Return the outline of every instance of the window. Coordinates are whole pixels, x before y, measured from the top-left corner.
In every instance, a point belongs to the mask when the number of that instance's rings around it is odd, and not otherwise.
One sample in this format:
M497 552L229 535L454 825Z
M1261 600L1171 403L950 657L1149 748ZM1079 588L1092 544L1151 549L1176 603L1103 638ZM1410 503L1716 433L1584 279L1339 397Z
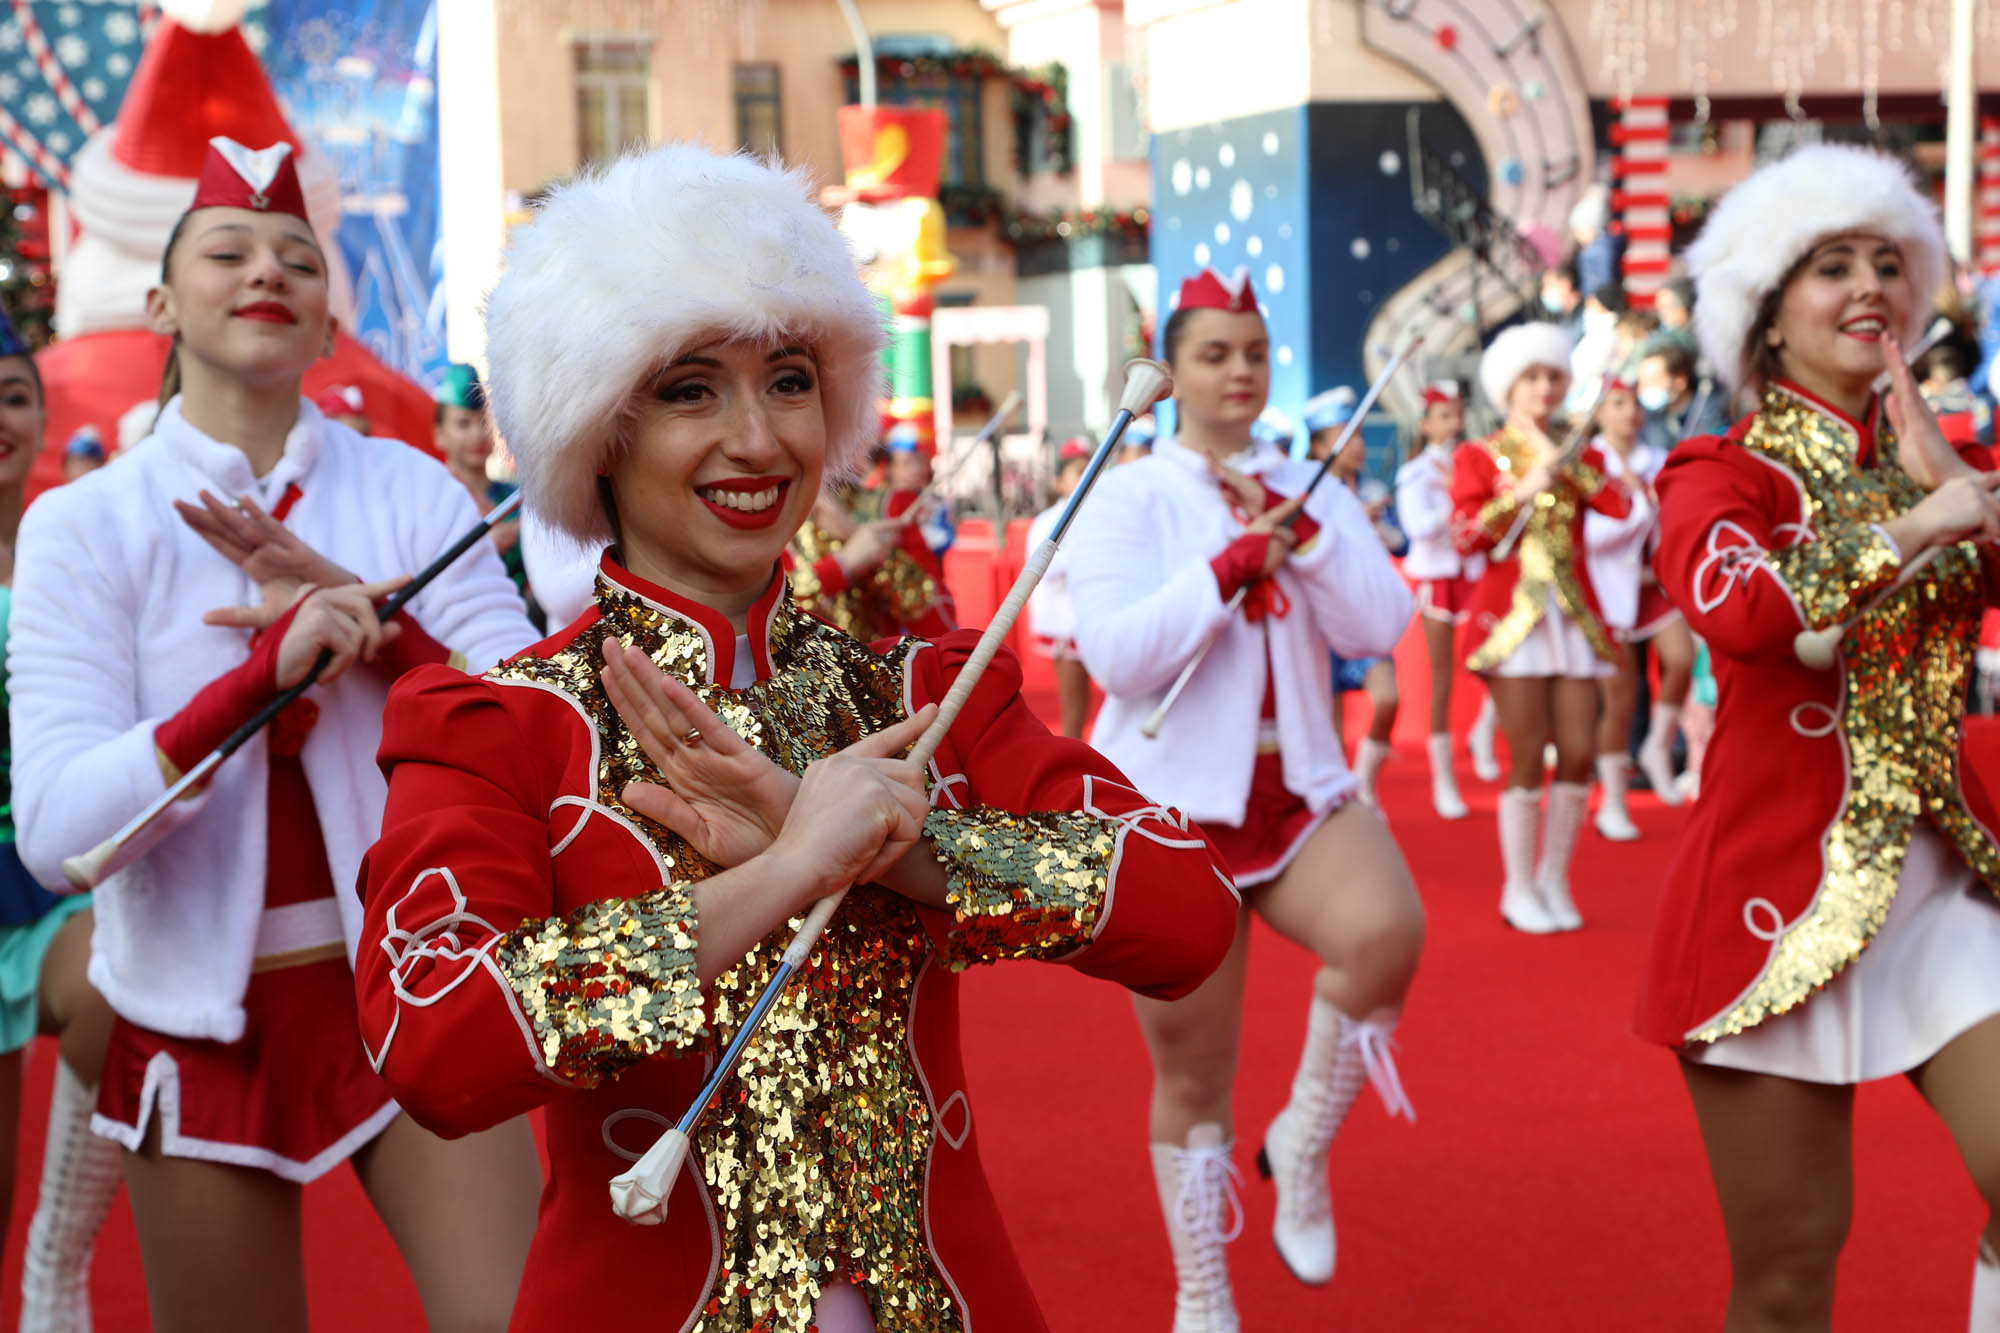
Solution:
M774 64L737 64L733 72L733 86L738 144L747 152L762 157L781 157L781 119L780 68Z
M616 156L630 144L649 141L650 44L640 39L581 39L575 44L579 165Z

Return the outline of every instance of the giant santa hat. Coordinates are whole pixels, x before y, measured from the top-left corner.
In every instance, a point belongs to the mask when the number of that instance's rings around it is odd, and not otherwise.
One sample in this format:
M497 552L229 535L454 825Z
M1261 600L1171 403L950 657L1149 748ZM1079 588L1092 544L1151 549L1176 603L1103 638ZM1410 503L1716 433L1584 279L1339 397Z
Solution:
M68 204L81 231L64 257L54 318L58 340L36 357L48 392L48 439L62 441L82 425L94 425L106 439L117 438L120 418L157 392L168 344L146 326L145 297L160 278L165 248L175 222L194 202L213 138L222 136L254 148L289 144L305 216L318 234L328 263L331 308L345 330L353 320L352 289L335 237L340 218L340 188L333 164L304 145L287 122L258 60L236 26L247 0L163 0L163 12L134 73L114 122L92 136L73 161ZM309 399L329 384L359 385L368 396L377 432L431 448L430 396L342 332L332 354L306 373L304 391ZM61 481L60 450L43 450L29 479L30 495Z

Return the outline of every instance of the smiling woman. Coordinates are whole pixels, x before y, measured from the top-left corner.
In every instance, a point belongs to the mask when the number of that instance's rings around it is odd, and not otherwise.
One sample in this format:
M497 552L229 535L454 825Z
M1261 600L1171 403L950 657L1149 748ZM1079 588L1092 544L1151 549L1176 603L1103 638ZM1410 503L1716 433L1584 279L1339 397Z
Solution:
M326 653L316 686L159 824L160 841L97 890L89 977L116 1011L95 1108L97 1129L122 1147L156 1330L307 1327L298 1205L300 1185L350 1160L406 1256L434 1327L495 1328L504 1322L529 1239L522 1219L471 1201L494 1190L526 1207L539 1179L531 1136L519 1122L480 1139L447 1144L403 1117L359 1041L349 962L357 921L348 887L378 826L384 790L374 759L387 684L406 667L460 657L487 666L533 638L523 607L489 548L459 562L385 624L373 605L476 521L471 499L440 465L399 441L362 438L300 398L302 377L333 339L324 256L309 224L288 144L254 150L218 137L147 305L152 328L174 341L167 396L151 438L85 478L44 495L22 522L10 653L20 849L43 883L62 884L61 862L101 843ZM0 379L0 433L11 421Z
M779 562L829 476L851 475L873 437L883 325L843 240L795 173L678 144L626 158L557 192L515 238L488 312L496 407L533 511L603 551L594 605L572 624L480 681L432 670L397 686L386 717L387 818L361 878L367 924L357 972L367 1043L401 1103L440 1132L465 1133L543 1105L552 1178L514 1326L542 1330L570 1320L734 1331L1043 1329L983 1178L958 1050L956 972L973 963L1023 958L1061 961L1151 995L1184 994L1215 968L1233 936L1236 899L1198 828L1143 796L1088 747L1051 736L1019 699L1019 664L996 657L926 770L903 759L972 652L973 634L865 645L797 609ZM829 929L776 1000L672 1180L663 1227L617 1221L603 1188L681 1113L781 962L796 916L853 883Z

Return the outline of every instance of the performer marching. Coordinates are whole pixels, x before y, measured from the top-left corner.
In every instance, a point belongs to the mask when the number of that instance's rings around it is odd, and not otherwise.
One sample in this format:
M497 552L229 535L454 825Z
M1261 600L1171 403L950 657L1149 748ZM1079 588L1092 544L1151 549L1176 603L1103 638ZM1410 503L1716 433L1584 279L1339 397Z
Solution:
M1485 560L1479 555L1460 555L1453 541L1451 488L1454 454L1463 442L1464 406L1458 383L1442 380L1425 386L1420 430L1425 446L1398 469L1395 482L1397 518L1409 543L1403 572L1416 582L1416 597L1430 670L1429 735L1427 744L1434 807L1439 817L1454 821L1470 814L1454 777L1450 710L1455 681L1463 667L1454 642ZM1492 764L1493 705L1490 695L1483 699L1473 730L1473 746Z
M1629 747L1641 665L1634 642L1644 586L1658 584L1648 576L1658 508L1650 486L1666 456L1641 439L1642 414L1634 383L1621 379L1607 380L1596 410L1594 445L1602 456L1608 475L1630 486L1631 505L1624 516L1615 518L1593 510L1585 516L1584 532L1591 586L1598 599L1603 624L1620 646L1615 674L1599 680L1601 706L1597 724L1596 773L1602 795L1594 823L1600 835L1612 841L1635 841L1641 833L1631 820L1627 800L1631 762ZM1662 799L1679 799L1669 792Z
M1469 601L1467 667L1487 678L1510 751L1511 770L1499 800L1498 823L1505 879L1500 905L1503 918L1521 932L1540 934L1581 928L1568 881L1570 861L1587 809L1596 732L1598 680L1612 673L1617 651L1602 623L1586 562L1585 508L1623 517L1631 504L1624 486L1606 481L1603 455L1593 447L1565 460L1546 434L1569 385L1570 338L1554 325L1529 322L1503 331L1481 358L1480 383L1490 402L1507 414L1503 428L1484 442L1457 450L1452 490L1456 544L1463 555L1487 555L1489 562ZM1552 737L1558 754L1539 860L1535 856L1546 746Z
M1389 653L1407 624L1412 602L1358 500L1345 486L1321 485L1300 510L1300 495L1315 469L1251 438L1270 386L1269 340L1247 272L1228 282L1207 270L1184 283L1161 340L1176 377L1177 437L1160 437L1151 455L1109 474L1066 558L1083 660L1107 694L1091 740L1143 788L1200 818L1231 867L1248 909L1320 957L1304 1047L1289 1103L1267 1129L1258 1162L1277 1182L1275 1241L1290 1270L1307 1284L1327 1283L1335 1266L1335 1235L1328 1190L1327 1153L1364 1080L1372 1076L1391 1111L1407 1111L1388 1046L1423 944L1424 915L1405 863L1379 816L1361 803L1330 720L1328 649L1359 658ZM1231 1159L1233 1082L1243 1009L1248 929L1239 929L1234 947L1216 975L1182 1000L1136 999L1134 1005L1154 1063L1151 1148L1177 1275L1175 1333L1215 1333L1238 1328L1224 1248L1240 1226ZM1141 731L1163 694L1212 637L1214 642L1155 740ZM1239 616L1228 607L1238 589L1248 589Z
M895 518L863 519L850 510L846 498L851 490L843 478L834 478L793 535L785 556L792 598L804 612L825 620L865 643L906 634L935 638L955 628L955 608L942 577L942 567L917 526Z
M1852 1213L1853 1085L1906 1074L1952 1133L1991 1214L1973 1271L1971 1329L2000 1330L2000 1125L1992 1111L2000 1086L2000 808L1961 752L1965 692L1983 610L2000 600L2000 480L1985 449L1951 447L1919 394L1900 347L1919 336L1946 268L1945 241L1928 195L1893 158L1854 146L1810 146L1760 170L1725 196L1687 256L1699 287L1695 321L1704 351L1731 386L1756 391L1759 406L1726 434L1679 444L1661 474L1660 580L1710 651L1721 698L1696 805L1667 876L1638 1007L1639 1032L1676 1049L1702 1131L1727 1230L1732 1274L1726 1329L1825 1330L1831 1325L1836 1266ZM1886 368L1893 389L1885 404L1871 389ZM1836 639L1833 662L1818 651L1821 635Z
M1159 996L1187 992L1214 968L1230 942L1236 898L1199 829L1138 793L1086 745L1050 736L1019 699L1019 664L996 658L926 772L902 760L972 650L972 633L864 645L797 609L778 562L827 478L859 467L874 433L883 327L843 240L796 173L675 144L630 157L558 189L515 237L488 312L496 411L535 512L604 552L593 609L483 680L427 669L396 685L384 725L389 811L362 878L367 925L357 973L367 1045L404 1106L442 1132L467 1132L543 1105L551 1176L514 1326L539 1331L572 1322L727 1331L1043 1329L982 1174L957 1046L957 970L1008 957L1054 959ZM688 1106L814 900L859 881L699 1126L659 1228L632 1227L612 1213L605 1186ZM605 327L645 331L626 343L605 342Z
M1028 607L1036 652L1051 661L1057 687L1062 735L1081 739L1091 706L1092 682L1076 647L1074 631L1075 616L1067 586L1067 575L1059 554L1031 596ZM1032 553L1052 533L1066 502L1081 479L1094 449L1088 438L1076 437L1064 442L1058 452L1058 469L1049 489L1052 503L1030 522L1024 545Z
M29 471L43 443L47 418L41 383L29 348L0 310L0 1183L0 1210L12 1208L25 1049L37 1034L56 1036L60 1045L50 1100L39 1196L23 1251L22 1324L31 1330L66 1333L91 1327L89 1276L94 1240L119 1184L119 1149L89 1132L111 1012L85 978L92 926L89 897L52 895L31 877L16 848L9 772L10 687L6 641L17 541Z
M518 598L489 549L465 559L386 626L372 607L397 581L357 581L425 566L476 520L471 500L443 468L403 442L363 439L300 399L301 376L332 342L325 259L310 226L287 143L254 151L217 137L148 305L153 328L174 338L169 394L152 437L99 472L42 496L22 523L10 646L19 847L43 883L63 883L62 861L97 846L326 652L332 656L316 687L156 826L163 839L98 891L89 978L115 1010L94 1128L122 1145L156 1330L303 1329L308 1325L299 1222L300 1186L349 1158L407 1261L433 1326L476 1330L504 1325L530 1235L521 1218L539 1178L527 1125L446 1144L401 1115L360 1044L348 956L360 924L350 886L376 830L385 788L373 761L388 681L404 665L446 660L449 643L476 661L493 661L531 638Z

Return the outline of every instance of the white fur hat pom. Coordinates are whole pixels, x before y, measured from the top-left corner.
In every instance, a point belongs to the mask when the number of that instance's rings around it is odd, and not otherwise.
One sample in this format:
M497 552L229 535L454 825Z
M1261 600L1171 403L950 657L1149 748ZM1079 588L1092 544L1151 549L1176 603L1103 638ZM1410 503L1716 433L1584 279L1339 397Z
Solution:
M1515 382L1531 366L1542 365L1556 368L1569 375L1574 342L1559 326L1544 322L1527 322L1504 329L1482 355L1478 370L1480 387L1491 405L1504 416L1508 410L1507 398Z
M1878 232L1900 248L1915 295L1905 327L1897 332L1907 346L1921 335L1946 270L1946 249L1937 210L1898 159L1874 150L1851 145L1823 144L1801 148L1755 172L1724 195L1686 255L1696 285L1695 330L1704 355L1731 387L1748 386L1756 378L1745 347L1763 301L1822 239L1849 231Z
M884 316L862 280L846 240L813 198L807 177L742 155L722 155L688 144L670 144L624 156L557 189L509 241L505 270L488 300L486 314L491 400L496 422L518 464L526 505L553 526L587 543L603 543L613 536L597 492L597 472L610 455L623 409L645 378L688 349L718 338L798 338L816 355L827 428L827 471L835 476L859 471L878 432Z

